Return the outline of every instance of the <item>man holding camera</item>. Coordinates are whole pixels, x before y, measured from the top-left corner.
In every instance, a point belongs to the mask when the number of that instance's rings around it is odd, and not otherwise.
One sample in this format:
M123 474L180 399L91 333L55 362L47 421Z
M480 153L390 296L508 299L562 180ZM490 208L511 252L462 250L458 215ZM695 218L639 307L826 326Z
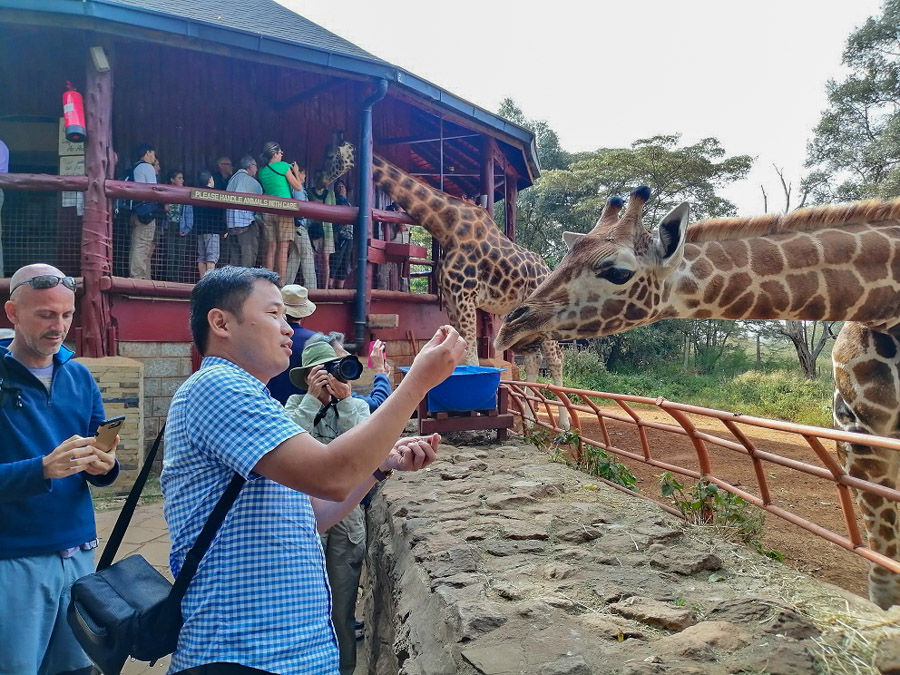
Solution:
M74 316L76 281L51 265L35 264L21 268L10 278L10 299L5 305L6 316L14 327L13 342L0 344L0 429L0 583L5 598L0 605L0 671L3 675L89 673L92 667L66 622L70 584L93 570L97 536L89 485L108 486L119 475L114 445L109 449L97 448L93 434L105 416L100 392L88 368L72 360L73 353L62 345Z
M362 364L353 356L339 356L324 334L318 333L308 339L302 354L302 366L291 370L291 378L295 386L308 388L306 395L291 395L285 408L292 420L305 429L318 441L327 444L369 417L369 406L365 400L351 396L350 380L358 379L362 371ZM356 665L355 608L361 571L366 551L366 532L363 509L357 505L346 517L321 535L328 577L332 593L332 619L338 639L339 653L339 670L341 675L352 675Z

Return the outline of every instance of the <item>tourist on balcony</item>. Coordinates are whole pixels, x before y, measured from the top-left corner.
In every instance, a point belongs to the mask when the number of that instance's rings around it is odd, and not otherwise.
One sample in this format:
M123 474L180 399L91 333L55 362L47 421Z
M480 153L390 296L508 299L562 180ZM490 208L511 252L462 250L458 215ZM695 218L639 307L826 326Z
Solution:
M317 288L317 277L315 267L314 253L308 233L309 222L308 218L294 218L295 236L289 248L288 256L287 273L284 283L293 283L297 281L298 270L302 277L302 283L307 288ZM305 188L306 170L298 165L298 178L304 187L300 189L291 189L293 199L301 201L308 201L308 196Z
M185 208L185 204L165 204L164 209L166 227L165 232L165 259L162 278L167 281L178 282L183 280L182 276L186 253L187 238L181 230L182 217ZM184 175L182 170L173 170L168 173L168 183L177 187L184 187Z
M226 190L229 181L234 173L233 163L229 156L220 156L216 162L216 170L212 172L214 183L214 189L221 190Z
M194 220L193 229L197 236L198 252L197 264L200 279L211 270L215 268L220 256L220 236L226 233L226 227L224 210L219 208L200 206L194 206L193 215ZM203 170L199 175L198 186L212 188L214 187L214 181L211 173Z
M329 288L330 280L329 257L335 250L332 226L332 222L318 221L311 221L309 227L309 237L315 253L316 271L321 288ZM309 200L323 204L332 205L336 203L334 191L328 189L325 179L325 171L317 170L313 175L313 186L308 191Z
M353 223L334 224L334 246L335 250L331 257L330 263L332 287L343 289L351 267L353 244ZM342 181L338 181L335 185L335 205L350 206L347 195L348 191L346 184Z
M131 278L146 279L151 279L151 263L155 247L156 224L155 211L149 210L145 213L138 205L151 203L135 201L130 217L131 233L129 272ZM134 183L157 184L157 175L154 166L156 159L155 149L147 144L139 146L137 153L139 160L132 170Z
M256 267L259 250L259 224L263 214L246 210L228 209L226 213L227 232L226 245L228 252L228 264L246 267ZM258 162L249 154L240 158L239 169L229 180L226 187L227 191L262 195L263 189L256 177L258 173Z
M297 162L289 163L283 161L283 150L278 142L267 142L260 157L260 166L257 177L262 185L265 194L286 199L292 199L291 188L299 190L303 188L300 178L300 168ZM265 267L276 272L285 284L294 281L286 277L288 249L296 234L293 216L284 214L265 214L263 218L265 233Z

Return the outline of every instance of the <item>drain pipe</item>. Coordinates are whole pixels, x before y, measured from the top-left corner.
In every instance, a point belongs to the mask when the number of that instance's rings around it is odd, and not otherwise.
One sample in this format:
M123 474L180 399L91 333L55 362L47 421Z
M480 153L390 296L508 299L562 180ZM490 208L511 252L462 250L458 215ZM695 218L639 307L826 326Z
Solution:
M372 222L372 204L373 200L372 177L373 144L372 121L372 109L375 103L383 99L387 92L389 82L385 79L379 79L377 91L363 102L361 121L360 146L359 194L358 217L354 232L357 251L356 268L357 272L354 317L354 339L357 354L361 354L365 348L365 337L367 325L367 291L368 267L367 246L369 233Z

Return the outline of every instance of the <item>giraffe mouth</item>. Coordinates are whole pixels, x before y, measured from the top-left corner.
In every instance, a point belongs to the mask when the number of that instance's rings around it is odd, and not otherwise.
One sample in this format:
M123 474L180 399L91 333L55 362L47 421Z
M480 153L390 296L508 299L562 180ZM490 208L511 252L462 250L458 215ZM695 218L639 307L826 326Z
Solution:
M513 337L514 342L510 340L509 331L506 330L508 324L504 323L495 341L495 348L501 351L509 349L519 353L525 353L538 350L541 342L544 336L535 333Z
M511 349L517 352L522 353L537 350L544 335L534 330L534 321L536 317L532 307L522 305L511 312L504 320L495 341L495 347L499 350Z

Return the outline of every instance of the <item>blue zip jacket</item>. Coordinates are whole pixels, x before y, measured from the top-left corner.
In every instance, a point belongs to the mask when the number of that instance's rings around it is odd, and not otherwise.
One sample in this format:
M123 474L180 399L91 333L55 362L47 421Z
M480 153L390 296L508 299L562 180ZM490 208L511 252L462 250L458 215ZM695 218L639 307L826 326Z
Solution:
M363 399L369 406L370 413L375 411L386 399L392 393L392 388L388 377L383 373L378 373L373 380L373 387L368 396L353 393L351 397Z
M43 477L42 459L64 441L75 434L86 437L94 434L104 417L101 394L90 371L82 364L72 361L73 352L63 346L54 358L54 369L49 393L39 380L8 352L8 340L0 343L0 354L9 377L8 385L18 388L19 392L8 395L0 413L0 558L5 559L50 553L77 546L97 538L93 506L87 482L101 487L112 483L119 473L119 464L104 476L95 476L82 472L65 478L47 479Z

